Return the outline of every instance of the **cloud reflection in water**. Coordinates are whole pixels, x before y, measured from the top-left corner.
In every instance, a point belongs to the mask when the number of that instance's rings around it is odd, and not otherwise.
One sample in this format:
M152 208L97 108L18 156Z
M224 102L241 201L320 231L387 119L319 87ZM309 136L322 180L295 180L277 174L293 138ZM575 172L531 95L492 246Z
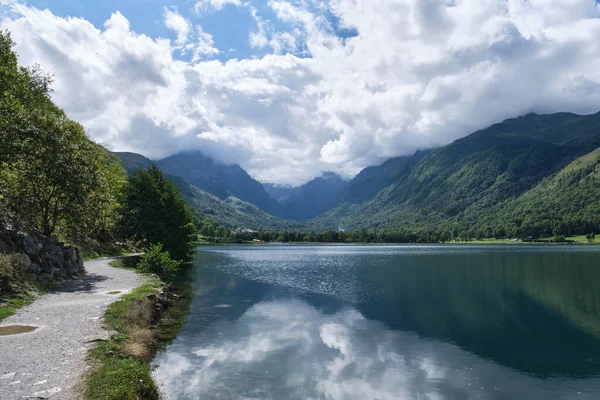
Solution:
M202 333L201 337L187 338L185 343L176 343L158 357L155 377L169 399L211 399L215 398L276 399L415 399L423 400L454 399L590 399L595 396L582 388L600 387L600 379L582 381L558 379L544 379L528 376L482 359L451 344L426 340L414 334L390 330L384 324L366 319L356 309L348 308L329 315L304 302L294 300L258 302L236 320L215 322Z

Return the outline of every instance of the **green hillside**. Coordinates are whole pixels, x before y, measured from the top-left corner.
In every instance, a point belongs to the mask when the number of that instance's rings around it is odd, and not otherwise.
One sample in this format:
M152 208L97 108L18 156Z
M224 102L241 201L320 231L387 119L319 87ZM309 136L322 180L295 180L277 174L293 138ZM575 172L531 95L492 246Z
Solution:
M153 164L151 160L144 156L136 153L126 152L112 152L121 159L121 166L129 173L133 172L136 168L146 168Z
M198 188L179 176L165 174L180 191L187 202L198 214L209 218L218 224L230 228L246 228L258 230L263 228L284 229L291 228L302 229L301 225L294 221L286 221L270 215L261 210L253 204L248 203L231 196L223 200L212 194ZM128 152L114 152L121 160L121 165L130 173L139 168L146 168L153 162L142 155Z
M557 234L572 235L594 232L600 232L600 147L584 156L577 159L553 176L546 179L516 199L503 203L487 216L483 215L478 220L477 225L501 234L504 230L507 235L515 236L519 230L522 235L543 236L552 236Z
M451 237L460 232L481 236L478 230L499 228L499 223L493 223L500 214L506 216L512 206L526 211L528 203L548 205L546 197L555 196L555 212L560 214L560 207L568 207L563 211L576 218L589 218L588 214L580 215L582 202L589 203L594 201L582 195L593 190L593 179L583 188L577 178L589 173L587 168L577 168L576 178L570 172L578 165L589 166L593 157L589 155L569 165L574 159L600 146L600 114L581 116L565 113L546 115L531 114L523 117L508 120L472 134L451 144L433 151L420 161L408 172L380 192L370 201L360 204L347 201L311 221L312 227L319 230L334 229L340 226L351 229L370 228L411 231L445 231ZM529 191L568 165L567 169L556 177L563 193L571 193L569 200L556 197L556 193L537 191L535 201ZM541 218L548 218L554 227L558 220L558 214L550 216L545 212ZM503 216L502 225L507 235L510 226ZM522 229L511 229L509 233L524 234ZM516 219L513 223L517 228L521 228L522 220ZM577 184L577 191L572 187Z
M190 184L182 178L174 176L169 176L172 182L177 186L188 203L198 212L208 217L221 225L231 228L248 228L256 230L264 228L283 229L293 228L300 229L302 228L298 222L292 221L286 221L270 215L261 210L255 205L243 201L231 196L225 200L223 200Z

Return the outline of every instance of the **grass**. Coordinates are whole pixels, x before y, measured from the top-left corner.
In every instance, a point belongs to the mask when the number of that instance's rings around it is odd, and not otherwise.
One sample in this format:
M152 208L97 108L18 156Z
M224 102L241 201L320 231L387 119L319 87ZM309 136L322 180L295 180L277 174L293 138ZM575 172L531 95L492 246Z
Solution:
M574 236L565 238L568 240L571 240L579 244L600 244L600 235L596 235L596 236L593 242L589 242L585 235L581 235L577 236Z
M76 245L81 252L84 261L88 261L94 259L104 257L124 255L135 251L135 247L128 243L123 244L107 243L103 243L94 241L90 241L85 243L77 243Z
M114 268L124 269L130 271L136 272L140 272L136 267L137 263L139 259L139 256L128 256L130 257L119 258L109 262L109 265Z
M155 335L152 331L152 323L154 302L149 299L149 295L159 293L164 287L164 283L154 276L148 276L145 283L109 306L105 314L105 329L118 332L108 341L100 344L90 352L89 358L94 361L94 366L86 382L85 398L89 400L152 400L160 398L160 391L152 379L150 362L156 347ZM114 266L131 269L120 259L110 263Z
M32 303L38 295L44 294L54 287L56 283L48 282L39 282L34 280L30 280L26 275L22 273L22 267L18 258L16 255L4 255L0 254L0 321L1 321L15 314L19 309Z
M25 292L27 293L22 293L15 297L9 299L0 305L0 321L1 321L15 314L17 310L21 308L31 304L34 300L36 295L30 292Z

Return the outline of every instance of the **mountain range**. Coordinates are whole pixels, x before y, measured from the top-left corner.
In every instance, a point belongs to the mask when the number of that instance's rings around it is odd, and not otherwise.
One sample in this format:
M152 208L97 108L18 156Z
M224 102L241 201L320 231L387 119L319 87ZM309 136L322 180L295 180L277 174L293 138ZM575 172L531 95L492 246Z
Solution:
M192 206L202 213L209 214L218 222L231 227L320 230L344 228L351 229L373 228L391 230L416 230L421 231L445 229L451 234L454 229L479 231L488 234L522 235L533 225L538 234L550 234L558 229L580 231L600 228L596 211L600 209L598 168L600 140L600 113L585 116L568 113L539 115L533 113L493 125L440 148L420 151L412 155L392 158L380 165L366 168L349 181L329 171L299 187L259 183L238 165L222 165L199 152L177 154L155 162L163 171L172 176ZM126 170L147 165L152 161L133 153L118 153ZM593 226L582 227L583 222Z

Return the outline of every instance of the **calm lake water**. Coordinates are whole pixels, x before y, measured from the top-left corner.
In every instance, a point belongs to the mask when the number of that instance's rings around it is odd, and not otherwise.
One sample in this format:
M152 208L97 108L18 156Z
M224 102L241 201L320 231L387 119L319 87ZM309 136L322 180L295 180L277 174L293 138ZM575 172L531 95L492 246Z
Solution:
M198 250L193 269L188 270L194 293L188 319L177 339L156 357L155 379L171 399L584 399L600 399L600 247L589 246L313 246L270 245L205 247Z

